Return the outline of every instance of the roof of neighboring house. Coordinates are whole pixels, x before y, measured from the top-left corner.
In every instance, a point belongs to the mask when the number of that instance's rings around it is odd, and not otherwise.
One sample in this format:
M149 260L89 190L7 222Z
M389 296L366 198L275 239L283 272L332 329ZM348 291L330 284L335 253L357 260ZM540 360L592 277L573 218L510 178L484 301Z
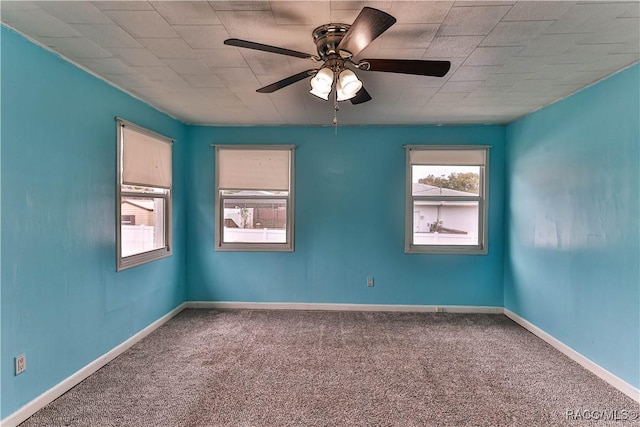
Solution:
M121 203L125 204L126 203L139 208L152 212L154 211L155 204L154 201L148 200L150 201L144 200L136 200L135 202L130 200L125 200Z
M455 190L419 183L412 183L412 194L415 196L476 196L478 195L476 194Z

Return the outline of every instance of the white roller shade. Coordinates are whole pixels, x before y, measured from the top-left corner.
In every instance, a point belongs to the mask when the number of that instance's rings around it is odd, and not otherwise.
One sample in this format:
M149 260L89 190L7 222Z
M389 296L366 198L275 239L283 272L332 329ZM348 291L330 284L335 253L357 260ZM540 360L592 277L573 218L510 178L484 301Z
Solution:
M287 149L274 150L270 149L236 149L218 148L217 153L218 177L218 185L220 189L249 190L262 190L289 191L290 163L291 150Z
M122 129L123 133L122 162L123 167L122 176L123 184L167 188L171 188L172 180L172 147L170 142L156 138L148 134L140 132L130 126L125 125Z
M482 166L485 162L485 149L423 149L411 148L410 155L411 164L416 165L453 165L476 166Z

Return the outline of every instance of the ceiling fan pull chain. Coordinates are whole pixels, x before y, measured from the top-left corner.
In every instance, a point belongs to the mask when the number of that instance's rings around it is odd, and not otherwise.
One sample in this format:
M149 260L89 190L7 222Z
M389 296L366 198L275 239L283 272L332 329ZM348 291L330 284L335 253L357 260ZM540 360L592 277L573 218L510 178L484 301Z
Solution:
M334 98L334 115L333 122L335 135L337 136L338 121L337 114L340 108L338 102L338 97L337 90L333 90ZM336 67L334 71L334 81L332 87L334 88L336 87L336 83L338 78L339 68Z

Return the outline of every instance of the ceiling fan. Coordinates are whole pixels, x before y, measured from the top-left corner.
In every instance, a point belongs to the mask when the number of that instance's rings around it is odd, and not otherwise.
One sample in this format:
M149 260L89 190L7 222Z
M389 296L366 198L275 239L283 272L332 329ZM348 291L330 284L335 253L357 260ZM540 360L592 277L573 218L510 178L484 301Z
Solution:
M396 22L394 17L382 11L365 6L352 24L328 24L317 27L312 33L317 49L318 55L313 55L293 50L234 38L225 40L223 44L301 58L323 63L320 68L306 70L256 90L261 93L271 93L312 76L310 93L327 101L331 93L335 87L336 110L338 101L350 100L352 104L361 104L372 99L351 67L361 71L376 71L442 77L450 70L450 61L428 60L375 59L353 59L372 42Z

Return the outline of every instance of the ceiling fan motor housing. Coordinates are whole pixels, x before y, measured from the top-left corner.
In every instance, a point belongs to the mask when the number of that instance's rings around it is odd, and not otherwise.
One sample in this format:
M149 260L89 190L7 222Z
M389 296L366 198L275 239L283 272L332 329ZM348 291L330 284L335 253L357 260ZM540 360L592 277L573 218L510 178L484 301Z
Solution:
M347 24L337 23L328 24L317 27L313 32L313 39L317 47L318 54L323 61L336 57L342 57L337 50L338 45L351 26Z

